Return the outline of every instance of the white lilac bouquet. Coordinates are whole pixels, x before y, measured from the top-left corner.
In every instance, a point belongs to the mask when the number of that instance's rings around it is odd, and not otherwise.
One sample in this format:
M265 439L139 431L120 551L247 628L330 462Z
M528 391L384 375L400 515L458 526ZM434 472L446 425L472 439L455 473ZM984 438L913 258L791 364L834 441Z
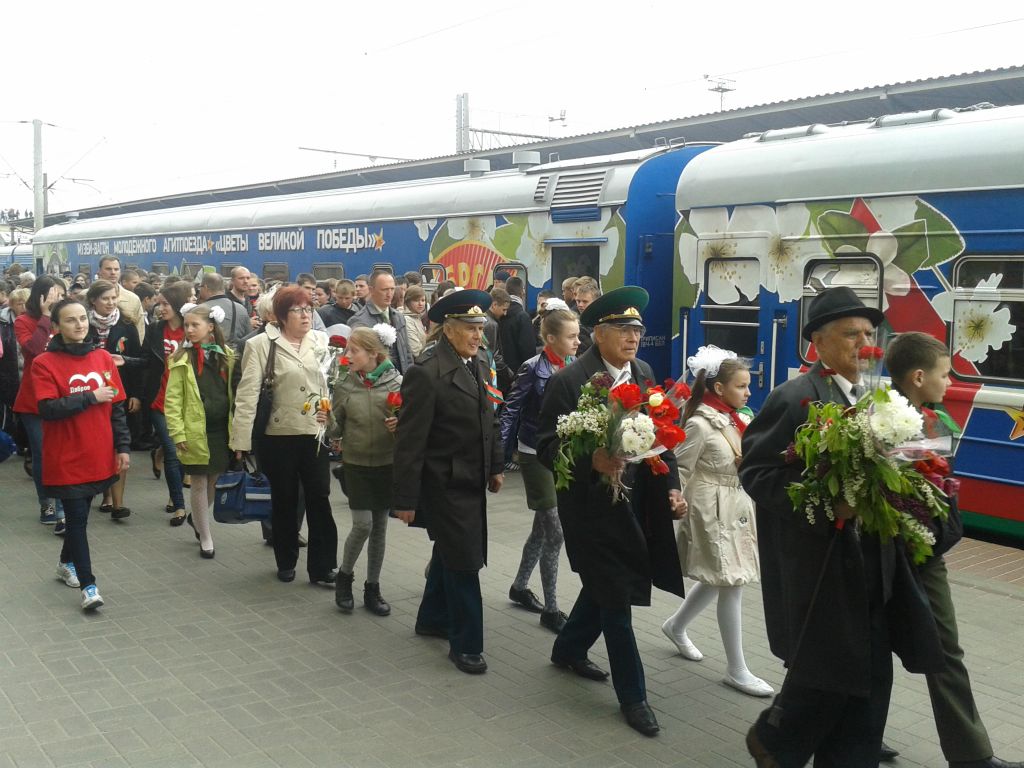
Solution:
M807 421L797 430L794 442L787 451L787 461L803 463L802 481L790 484L787 490L794 507L803 511L809 524L816 525L822 515L841 529L844 521L835 519L835 505L843 500L855 510L862 530L888 540L897 536L903 539L914 562L921 563L931 554L935 538L928 524L932 518L946 519L949 509L945 495L912 464L901 459L901 447L921 437L923 417L905 397L887 388L880 388L862 397L855 405L848 407L835 403L810 403Z

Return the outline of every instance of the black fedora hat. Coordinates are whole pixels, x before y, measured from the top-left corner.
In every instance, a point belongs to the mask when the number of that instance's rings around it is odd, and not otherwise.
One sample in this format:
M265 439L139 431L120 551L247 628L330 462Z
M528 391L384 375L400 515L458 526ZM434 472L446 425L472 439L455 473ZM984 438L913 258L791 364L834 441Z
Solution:
M807 313L807 318L801 333L804 339L810 342L812 333L831 321L847 317L865 317L876 327L880 325L884 319L884 314L879 309L867 306L859 299L851 288L843 286L826 289L811 300Z

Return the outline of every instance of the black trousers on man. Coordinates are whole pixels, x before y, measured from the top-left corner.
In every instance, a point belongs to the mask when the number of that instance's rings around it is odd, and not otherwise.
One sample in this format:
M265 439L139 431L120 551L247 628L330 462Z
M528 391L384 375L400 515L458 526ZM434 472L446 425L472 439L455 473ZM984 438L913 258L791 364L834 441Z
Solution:
M338 535L329 500L330 482L328 451L324 448L318 451L318 442L311 435L265 435L258 440L257 449L261 469L266 475L271 485L273 544L278 571L294 569L298 559L298 518L296 511L299 499L300 482L304 492L308 530L307 570L311 578L323 577L337 568Z
M761 714L754 727L761 742L776 759L781 768L801 768L814 756L813 768L876 768L888 710L893 679L892 654L884 608L876 603L870 616L871 676L870 696L863 697L816 689L787 682L771 707Z
M435 545L429 567L423 596L416 620L417 626L448 631L451 650L457 654L483 654L483 615L479 576L479 571L454 571L445 567L438 549Z
M633 704L646 700L645 677L631 622L631 609L628 605L621 608L609 608L601 606L584 588L580 593L569 615L566 623L553 644L552 659L568 661L583 660L600 635L604 634L613 683L619 702L624 705Z

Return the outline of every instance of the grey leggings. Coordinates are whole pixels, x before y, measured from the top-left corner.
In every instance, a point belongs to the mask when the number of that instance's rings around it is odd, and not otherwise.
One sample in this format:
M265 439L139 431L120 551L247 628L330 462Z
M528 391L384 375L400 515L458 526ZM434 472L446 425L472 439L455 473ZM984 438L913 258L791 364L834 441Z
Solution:
M385 549L388 521L388 510L371 511L353 509L351 512L353 521L351 530L344 544L342 564L340 570L347 574L352 574L357 560L368 537L369 541L367 556L368 560L366 582L371 583L379 583Z
M524 546L519 570L513 585L516 589L525 589L535 567L539 560L545 612L553 612L558 611L556 589L560 552L563 541L563 535L556 507L545 510L536 510L531 532Z

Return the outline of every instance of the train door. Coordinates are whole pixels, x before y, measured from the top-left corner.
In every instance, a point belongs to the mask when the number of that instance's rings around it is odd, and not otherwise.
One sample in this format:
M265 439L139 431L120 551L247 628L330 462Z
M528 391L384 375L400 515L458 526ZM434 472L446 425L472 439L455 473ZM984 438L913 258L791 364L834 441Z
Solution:
M444 265L436 263L422 263L418 270L422 280L422 286L425 293L428 303L432 302L434 293L439 283L447 279L447 271Z
M802 328L805 323L807 310L812 299L825 289L841 286L851 288L864 304L871 307L882 309L882 293L881 264L875 256L866 253L861 255L832 258L812 259L804 267L804 288L797 328ZM809 341L804 340L798 332L800 362L804 364L811 363L818 358ZM885 339L880 338L875 341L879 346L884 346Z
M692 355L699 346L712 344L734 352L749 361L751 378L749 404L756 412L772 387L773 356L772 339L774 302L772 296L761 285L759 260L755 257L745 258L709 258L705 265L704 290L695 317L698 321L696 328L691 329L691 341L686 355Z

